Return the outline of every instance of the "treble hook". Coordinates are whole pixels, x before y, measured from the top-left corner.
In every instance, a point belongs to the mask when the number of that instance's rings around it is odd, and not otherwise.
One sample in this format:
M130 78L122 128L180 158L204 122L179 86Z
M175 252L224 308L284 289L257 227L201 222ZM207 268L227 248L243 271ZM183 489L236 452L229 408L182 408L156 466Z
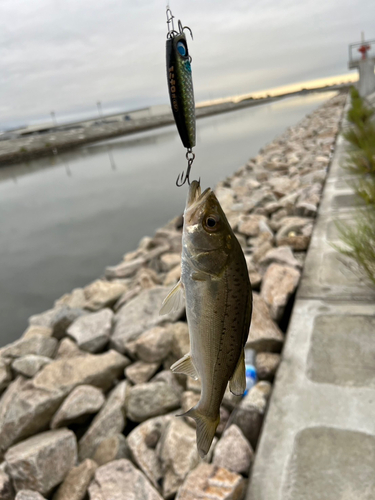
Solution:
M186 158L188 161L188 166L185 174L184 175L184 170L182 173L178 175L176 182L176 186L179 187L183 186L186 182L186 180L190 186L190 172L194 159L195 159L195 155L192 151L192 149L188 149L186 154ZM200 178L199 181L200 183Z
M180 20L178 20L178 26L180 34L182 34L185 29L189 30L192 39L193 41L193 34L191 28L187 26L182 26L182 24Z

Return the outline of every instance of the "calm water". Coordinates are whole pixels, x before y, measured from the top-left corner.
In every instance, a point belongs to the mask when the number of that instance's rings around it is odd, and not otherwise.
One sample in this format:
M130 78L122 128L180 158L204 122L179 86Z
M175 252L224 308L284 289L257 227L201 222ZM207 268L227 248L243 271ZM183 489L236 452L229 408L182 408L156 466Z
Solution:
M174 126L164 128L94 144L54 158L37 160L26 164L0 169L0 346L18 338L26 328L28 317L51 307L54 300L75 287L84 286L102 274L106 265L119 263L124 253L133 249L144 235L152 235L156 229L183 210L187 187L177 189L174 183L179 171L185 168L185 153ZM201 177L203 188L214 185L241 166L265 144L331 97L333 92L291 98L273 103L201 119L197 123L197 142L193 174Z

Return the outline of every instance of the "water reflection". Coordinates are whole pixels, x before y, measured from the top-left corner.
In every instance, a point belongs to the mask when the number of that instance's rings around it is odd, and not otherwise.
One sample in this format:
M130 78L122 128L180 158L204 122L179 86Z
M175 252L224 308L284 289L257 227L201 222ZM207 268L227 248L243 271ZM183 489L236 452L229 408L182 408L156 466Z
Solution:
M97 143L58 155L0 169L0 316L1 328L0 346L20 336L30 315L51 307L55 299L75 287L83 286L102 274L106 265L117 263L125 252L133 249L144 235L152 235L155 229L183 210L187 187L175 188L175 177L186 167L185 152L174 126L162 128ZM192 171L193 176L201 176L203 187L212 186L241 166L267 142L298 121L333 94L329 93L292 98L260 106L200 119L197 124L196 158Z

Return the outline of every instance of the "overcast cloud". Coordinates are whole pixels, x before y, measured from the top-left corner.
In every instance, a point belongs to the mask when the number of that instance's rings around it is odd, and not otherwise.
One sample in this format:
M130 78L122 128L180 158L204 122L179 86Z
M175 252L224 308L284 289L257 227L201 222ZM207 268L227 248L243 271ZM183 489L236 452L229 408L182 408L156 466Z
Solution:
M117 108L128 109L168 102L165 65L165 41L166 33L165 0L0 0L0 126L35 119L48 119L51 109L59 116L89 111L96 113L96 101L101 100L105 112ZM193 60L192 64L196 101L255 91L299 81L347 73L348 44L359 40L361 31L365 32L367 38L375 38L375 2L368 0L235 0L226 2L215 0L170 0L170 6L175 16L192 29L195 41L188 41Z

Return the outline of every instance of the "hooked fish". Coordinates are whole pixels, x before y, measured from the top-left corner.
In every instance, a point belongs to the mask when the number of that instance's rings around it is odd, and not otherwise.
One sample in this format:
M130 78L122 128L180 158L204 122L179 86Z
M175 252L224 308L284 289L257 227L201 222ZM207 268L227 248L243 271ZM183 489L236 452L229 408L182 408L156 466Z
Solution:
M178 373L183 373L201 381L201 395L199 403L181 416L191 416L197 423L197 446L200 456L205 456L208 452L220 420L220 407L228 382L231 392L236 395L242 395L246 388L244 349L250 327L252 308L252 292L246 262L241 248L213 191L209 188L202 193L199 182L193 181L190 186L185 209L182 243L181 279L165 299L160 313L165 314L179 306L181 297L186 299L186 310L190 340L190 352L172 365L171 370Z

